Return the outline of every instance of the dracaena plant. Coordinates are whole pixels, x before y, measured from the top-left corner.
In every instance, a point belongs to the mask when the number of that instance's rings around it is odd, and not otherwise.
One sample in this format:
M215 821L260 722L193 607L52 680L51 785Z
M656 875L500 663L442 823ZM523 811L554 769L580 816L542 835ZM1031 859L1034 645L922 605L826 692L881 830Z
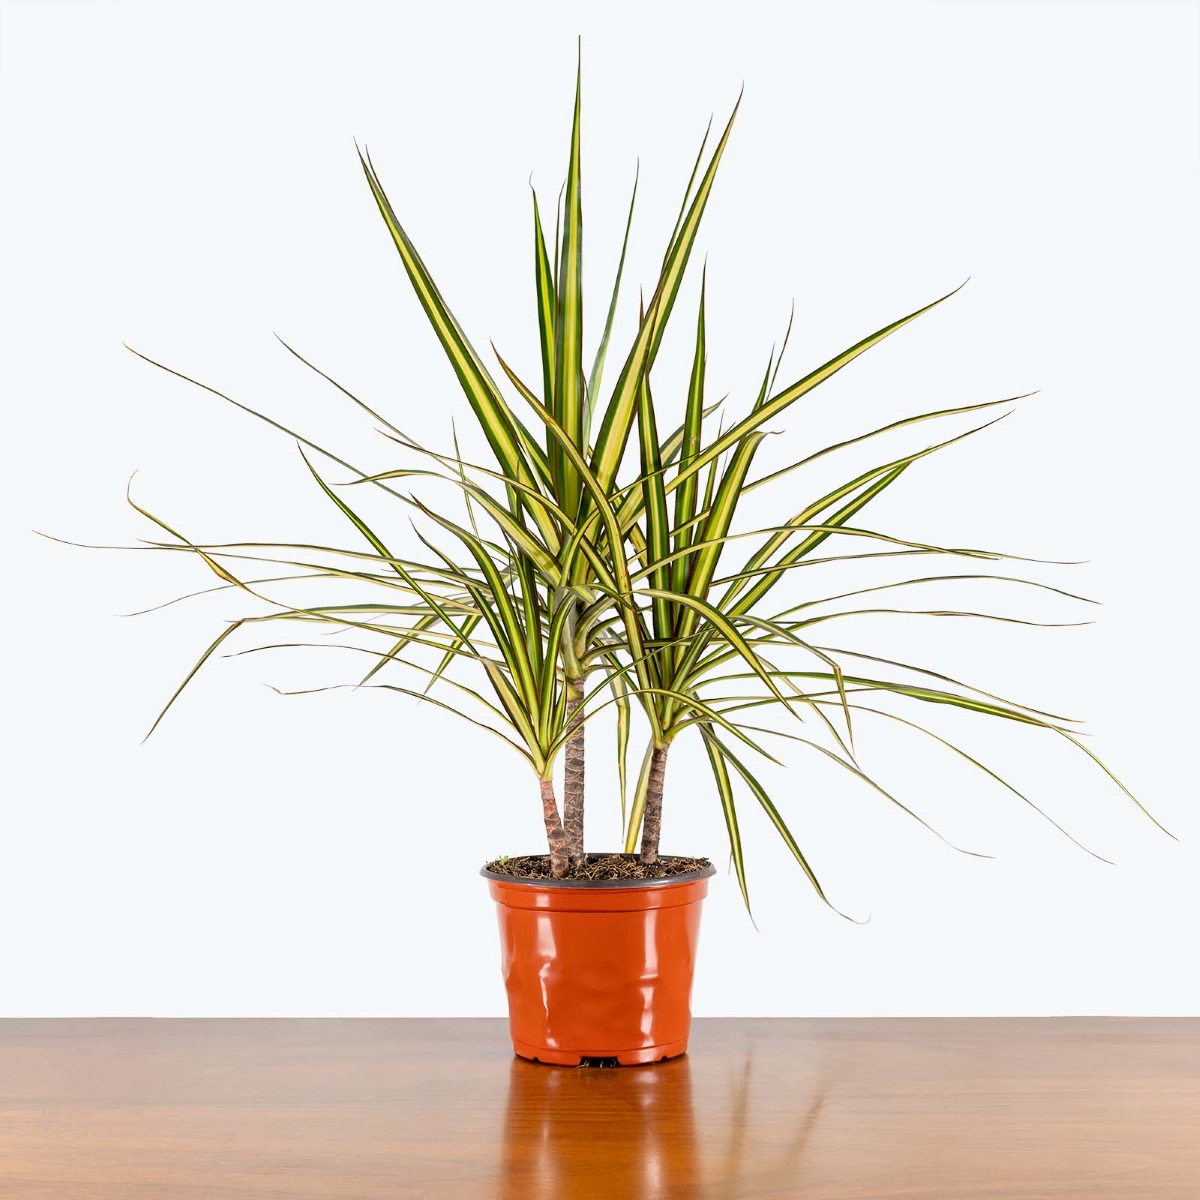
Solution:
M584 354L580 90L577 76L566 180L552 240L533 196L532 306L540 349L541 380L529 385L491 348L507 393L458 323L392 206L368 154L359 154L366 181L409 280L459 383L492 460L480 464L462 456L457 436L441 451L427 447L287 345L289 351L372 418L405 461L385 471L365 471L237 399L197 384L270 424L351 475L333 481L305 455L306 471L362 539L354 547L263 542L195 543L137 504L133 506L171 536L142 548L193 554L221 579L215 590L239 588L266 606L222 629L159 714L155 727L199 669L239 630L319 626L363 637L345 647L372 660L353 687L380 687L435 704L499 737L528 762L538 781L552 876L561 877L584 862L585 744L589 722L610 708L616 713L616 752L626 850L651 869L658 860L667 755L678 735L694 728L711 769L742 894L748 898L736 803L743 790L764 810L822 899L825 893L786 820L747 761L752 755L779 762L763 743L777 737L819 752L914 817L921 818L862 770L854 754L854 727L861 713L893 721L938 742L1047 817L1026 795L938 732L879 703L906 701L954 708L1052 733L1082 750L1138 803L1062 718L997 696L926 667L821 643L819 625L862 612L1015 621L989 612L885 608L859 597L942 581L997 579L1084 599L1023 577L976 570L914 575L832 595L816 584L798 602L773 611L767 604L780 583L830 563L872 559L887 567L925 557L991 562L1013 558L993 551L944 547L864 527L857 515L919 461L987 428L997 417L857 473L760 529L734 531L742 498L842 450L923 422L983 412L1025 397L953 406L916 414L803 455L780 470L753 474L766 425L862 354L954 293L892 321L788 384L777 386L787 335L738 417L706 398L705 282L701 279L690 373L673 388L684 420L665 432L652 384L653 368L682 284L738 105L708 156L706 132L658 272L610 391L603 386L637 191L636 179L598 348ZM349 487L379 489L395 504L396 519L417 524L420 558L396 556L390 530L366 523ZM631 803L627 804L625 765L634 711L643 717L649 736ZM276 586L317 580L343 590L327 603L293 604ZM450 486L463 501L457 520L428 489ZM333 642L267 640L237 653ZM759 724L764 707L784 716L783 726ZM561 809L553 785L560 756L564 783ZM250 566L266 564L273 574L245 579Z

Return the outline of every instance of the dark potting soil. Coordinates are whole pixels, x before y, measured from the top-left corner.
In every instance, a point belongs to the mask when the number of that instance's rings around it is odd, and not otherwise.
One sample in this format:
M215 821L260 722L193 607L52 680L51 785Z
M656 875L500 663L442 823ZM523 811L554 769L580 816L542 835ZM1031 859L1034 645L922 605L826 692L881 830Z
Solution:
M673 857L662 859L652 865L640 864L635 856L611 855L588 855L585 863L570 868L566 878L594 880L623 879L660 879L707 869L713 864L707 858ZM497 859L486 864L485 869L494 873L525 879L552 879L548 854Z

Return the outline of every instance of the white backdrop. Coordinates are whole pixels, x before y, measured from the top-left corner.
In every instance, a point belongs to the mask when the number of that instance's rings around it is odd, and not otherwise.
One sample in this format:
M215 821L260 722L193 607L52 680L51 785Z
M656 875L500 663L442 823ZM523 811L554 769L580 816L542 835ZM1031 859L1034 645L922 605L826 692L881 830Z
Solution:
M871 922L856 927L821 906L758 811L742 811L757 931L724 872L710 890L694 1003L699 1015L1200 1013L1195 954L1200 848L1195 779L1194 495L1198 247L1196 6L1185 3L924 3L689 6L642 3L480 5L240 3L6 3L3 9L5 523L5 799L0 810L0 1015L482 1015L502 1012L494 920L477 867L490 856L538 849L541 816L527 769L484 735L383 691L282 698L267 689L349 681L357 664L326 650L214 660L145 746L147 724L206 643L246 606L223 592L130 620L115 616L213 582L188 558L69 549L29 532L114 544L152 535L122 495L133 470L137 497L195 540L349 540L286 437L126 353L124 341L356 458L394 465L372 424L278 346L273 330L421 439L447 446L450 416L469 416L375 212L350 140L366 141L391 197L476 345L492 338L521 370L535 374L528 175L551 207L565 164L576 32L583 32L586 320L594 346L636 159L643 171L627 280L650 285L705 121L747 91L697 249L708 256L710 388L744 408L795 298L797 323L783 374L792 376L972 276L960 295L863 358L777 422L774 463L911 412L1041 389L997 428L918 466L873 509L873 524L917 538L1088 563L1031 569L1035 578L1103 599L1101 610L999 584L978 586L977 606L1048 620L1099 619L1082 629L1031 629L963 621L846 619L835 640L926 662L1056 712L1085 716L1096 748L1180 841L1158 832L1082 754L1035 732L921 712L998 768L1114 867L1087 856L1016 799L933 746L881 726L859 730L863 763L952 840L996 859L962 857L880 798L799 749L765 775L837 905ZM726 858L723 825L698 747L681 742L669 767L664 849ZM691 272L655 381L664 404L679 396L699 280ZM619 841L606 731L593 740L592 849ZM764 521L794 512L799 483L753 513ZM896 454L934 441L926 426L885 443ZM967 607L967 587L947 584L933 606ZM407 535L393 510L370 508L402 546Z

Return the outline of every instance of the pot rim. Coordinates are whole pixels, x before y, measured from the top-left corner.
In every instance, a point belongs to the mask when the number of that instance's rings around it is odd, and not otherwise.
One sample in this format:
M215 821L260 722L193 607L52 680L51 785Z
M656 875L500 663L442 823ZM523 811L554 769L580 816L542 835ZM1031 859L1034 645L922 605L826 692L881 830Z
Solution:
M716 867L711 865L706 868L659 878L585 879L524 878L491 871L484 867L478 872L482 877L513 886L534 889L571 889L604 890L631 888L658 888L689 883L715 875ZM671 861L690 856L660 855L660 861ZM637 855L621 853L620 858L633 859ZM596 857L613 857L615 854L596 855Z

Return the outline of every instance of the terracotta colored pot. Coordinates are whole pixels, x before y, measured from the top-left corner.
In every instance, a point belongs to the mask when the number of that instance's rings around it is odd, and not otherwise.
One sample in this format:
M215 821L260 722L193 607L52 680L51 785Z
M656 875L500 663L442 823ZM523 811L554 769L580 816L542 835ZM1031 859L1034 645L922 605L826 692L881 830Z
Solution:
M548 1063L577 1066L583 1058L614 1058L623 1065L650 1063L685 1053L690 1029L690 999L702 901L715 868L657 880L522 880L482 870L497 908L501 938L502 972L507 990L513 1047L518 1056Z

